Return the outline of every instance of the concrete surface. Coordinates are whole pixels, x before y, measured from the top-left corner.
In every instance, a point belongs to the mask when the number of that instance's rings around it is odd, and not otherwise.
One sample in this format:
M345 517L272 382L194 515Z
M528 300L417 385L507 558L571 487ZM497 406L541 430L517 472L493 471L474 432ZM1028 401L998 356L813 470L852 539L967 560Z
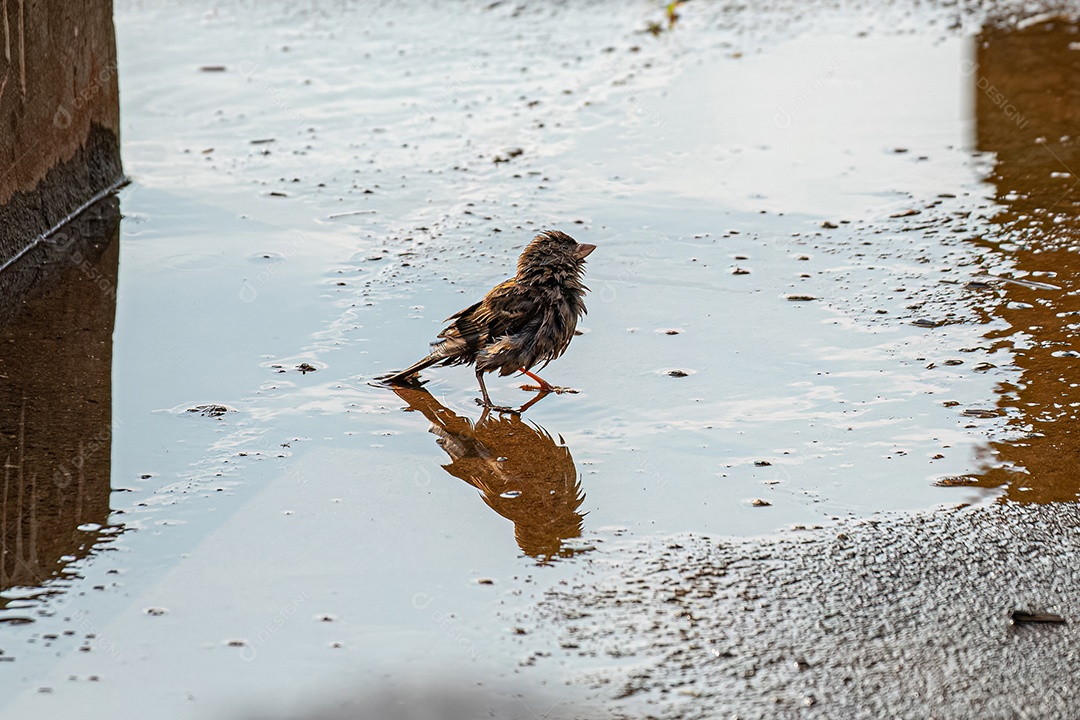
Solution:
M1002 504L863 520L755 539L720 539L688 535L632 543L589 555L577 581L552 590L524 625L523 645L537 645L536 635L557 631L561 649L538 663L560 662L568 656L604 658L606 667L582 673L578 680L603 690L625 717L690 718L1063 718L1076 717L1076 679L1080 670L1080 600L1077 558L1080 554L1080 511L1072 504L1035 505ZM1013 623L1014 610L1059 615L1064 623Z

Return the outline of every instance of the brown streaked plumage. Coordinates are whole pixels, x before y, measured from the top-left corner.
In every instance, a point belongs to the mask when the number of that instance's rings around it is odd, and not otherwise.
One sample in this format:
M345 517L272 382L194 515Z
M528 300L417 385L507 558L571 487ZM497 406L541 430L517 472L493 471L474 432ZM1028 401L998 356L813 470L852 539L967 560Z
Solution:
M534 366L542 367L563 354L574 336L578 320L585 314L584 295L588 288L581 282L586 257L595 249L594 245L580 243L556 229L539 233L522 253L518 261L516 275L493 288L482 300L448 318L449 325L440 333L428 356L402 371L382 376L377 379L390 384L403 382L432 365L474 365L485 406L492 406L482 375L497 370L502 377L520 370L539 383L542 390L556 389L530 371Z

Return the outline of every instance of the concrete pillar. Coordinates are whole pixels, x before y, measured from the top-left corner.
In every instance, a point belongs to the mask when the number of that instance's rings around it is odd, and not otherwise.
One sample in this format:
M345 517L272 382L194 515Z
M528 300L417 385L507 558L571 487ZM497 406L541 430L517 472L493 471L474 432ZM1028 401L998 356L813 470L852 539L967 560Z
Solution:
M41 236L123 180L119 148L119 112L115 38L111 0L0 0L0 269Z

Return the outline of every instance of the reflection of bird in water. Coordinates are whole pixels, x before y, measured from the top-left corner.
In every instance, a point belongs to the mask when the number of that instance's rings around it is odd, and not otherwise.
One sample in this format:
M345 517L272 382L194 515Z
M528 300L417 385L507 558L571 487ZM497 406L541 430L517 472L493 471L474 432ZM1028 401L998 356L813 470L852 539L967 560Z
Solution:
M564 547L564 541L581 536L583 516L579 509L584 499L575 464L567 446L557 443L543 428L527 423L517 414L492 416L486 409L477 422L457 415L443 405L425 390L415 387L395 387L394 392L409 404L409 410L420 411L431 423L430 431L438 437L437 442L453 461L443 468L481 491L484 501L496 512L514 523L517 543L524 553L544 563L557 556L568 557L580 551Z

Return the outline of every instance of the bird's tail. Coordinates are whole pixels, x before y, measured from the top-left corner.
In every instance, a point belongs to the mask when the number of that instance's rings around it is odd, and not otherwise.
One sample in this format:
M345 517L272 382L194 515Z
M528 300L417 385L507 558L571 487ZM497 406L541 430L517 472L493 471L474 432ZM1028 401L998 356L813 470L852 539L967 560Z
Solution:
M385 384L399 384L406 383L408 380L421 371L445 359L446 356L443 353L436 351L405 369L401 371L379 376L374 379Z

